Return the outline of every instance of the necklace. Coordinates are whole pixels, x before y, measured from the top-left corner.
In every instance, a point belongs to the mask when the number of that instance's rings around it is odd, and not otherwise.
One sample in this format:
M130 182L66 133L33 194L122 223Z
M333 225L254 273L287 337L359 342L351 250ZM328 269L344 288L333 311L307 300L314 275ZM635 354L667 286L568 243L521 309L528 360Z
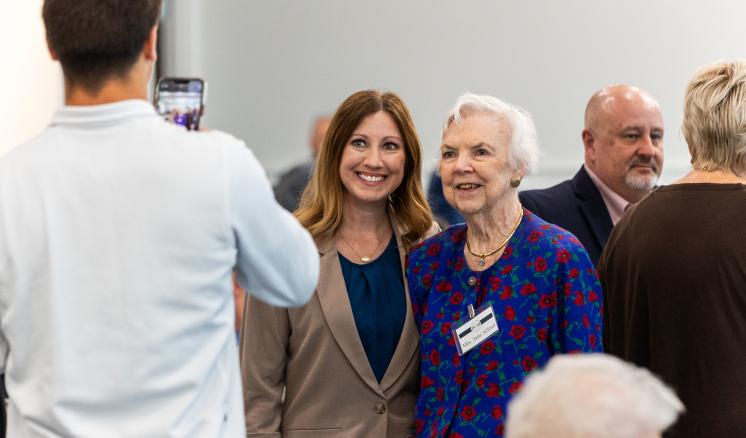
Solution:
M361 256L355 249L344 237L340 231L339 235L342 240L353 252L360 260L363 263L368 263L372 260L371 256ZM374 255L377 254L382 247L387 241L387 238L382 240L383 243L379 243L372 254Z
M522 219L523 215L523 210L522 207L519 211L519 217L511 231L505 239L495 250L485 253L477 253L472 250L469 244L468 237L466 243L466 247L469 253L476 257L479 257L479 265L480 267L485 265L485 258L493 255L504 248L507 244L517 229Z

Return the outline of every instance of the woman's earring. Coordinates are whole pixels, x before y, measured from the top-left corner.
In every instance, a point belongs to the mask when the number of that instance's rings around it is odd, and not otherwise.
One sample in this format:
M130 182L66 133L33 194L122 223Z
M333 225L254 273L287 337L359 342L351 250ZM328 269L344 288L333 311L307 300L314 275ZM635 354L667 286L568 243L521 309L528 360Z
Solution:
M510 179L510 185L512 188L516 188L520 185L521 181L521 179L519 176L515 176Z

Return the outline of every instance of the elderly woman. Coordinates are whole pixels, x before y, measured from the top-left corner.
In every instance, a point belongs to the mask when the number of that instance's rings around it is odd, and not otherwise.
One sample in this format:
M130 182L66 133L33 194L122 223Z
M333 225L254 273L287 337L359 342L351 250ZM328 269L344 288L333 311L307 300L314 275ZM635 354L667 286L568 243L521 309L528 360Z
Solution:
M684 408L681 402L673 392L647 370L622 361L613 356L601 354L586 354L582 355L555 355L543 370L534 371L526 380L523 387L509 404L505 438L660 438L662 432L671 426Z
M279 309L250 298L247 302L241 341L241 351L247 432L250 437L367 437L396 438L408 436L412 428L418 377L417 333L404 279L404 255L413 245L436 232L421 186L421 153L419 141L408 109L396 94L368 90L354 93L342 103L333 117L321 149L314 173L295 214L316 240L321 256L321 270L318 288L309 303L299 309Z
M746 437L746 297L746 88L746 60L713 64L698 72L689 84L685 96L683 132L691 154L692 171L671 185L659 187L629 211L613 231L599 263L599 272L606 298L604 326L608 352L648 368L675 388L689 411L666 437Z
M447 118L442 137L440 169L446 198L464 217L466 223L454 226L413 248L408 259L407 273L415 316L420 332L421 378L415 425L418 436L461 437L502 436L505 411L508 400L531 370L544 364L555 353L601 351L601 291L592 263L582 246L573 235L544 221L521 207L516 190L522 179L533 166L537 155L536 135L533 123L526 113L493 97L466 94L461 96Z

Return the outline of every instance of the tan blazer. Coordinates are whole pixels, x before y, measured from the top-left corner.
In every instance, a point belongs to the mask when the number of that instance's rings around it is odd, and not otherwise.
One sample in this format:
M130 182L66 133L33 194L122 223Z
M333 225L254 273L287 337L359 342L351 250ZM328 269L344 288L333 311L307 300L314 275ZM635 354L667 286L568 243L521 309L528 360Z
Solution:
M413 318L407 284L404 278L407 305L405 321L400 339L388 368L380 384L376 380L357 332L334 240L318 243L321 256L320 278L316 292L305 307L290 309L275 308L250 297L246 303L241 341L241 362L247 431L247 437L330 438L388 437L397 438L412 436L414 410L419 384L418 334ZM405 253L398 230L394 226L404 274ZM427 236L434 234L438 230L435 224Z

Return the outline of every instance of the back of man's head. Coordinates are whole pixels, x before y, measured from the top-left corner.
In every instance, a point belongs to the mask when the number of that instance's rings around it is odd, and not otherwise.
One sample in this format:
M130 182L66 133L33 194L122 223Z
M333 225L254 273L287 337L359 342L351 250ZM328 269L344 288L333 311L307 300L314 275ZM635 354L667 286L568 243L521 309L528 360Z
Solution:
M534 373L528 377L523 388L508 406L506 438L656 438L675 421L683 406L673 392L646 370L626 363L614 357L600 354L554 356L545 369Z
M60 61L67 83L95 93L105 81L113 77L125 77L140 54L152 28L158 21L162 0L45 0L42 12L49 48Z

